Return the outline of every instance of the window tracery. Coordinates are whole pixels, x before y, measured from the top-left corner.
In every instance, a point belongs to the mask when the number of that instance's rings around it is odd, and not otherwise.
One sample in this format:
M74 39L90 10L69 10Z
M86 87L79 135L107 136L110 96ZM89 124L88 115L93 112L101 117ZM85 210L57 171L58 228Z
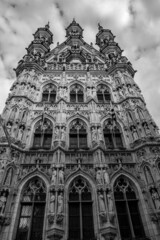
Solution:
M56 100L56 94L57 90L55 86L53 84L50 84L46 85L43 89L42 97L42 101L47 102L49 102L54 103Z
M69 190L69 240L73 239L78 240L82 239L84 240L93 239L94 237L93 217L92 200L91 190L88 184L85 180L80 177L74 180Z
M78 119L74 120L73 120L70 125L70 131L69 135L70 141L70 148L73 149L86 149L87 147L87 136L86 125L82 120Z
M46 118L42 119L36 124L35 132L34 133L33 148L40 148L49 149L51 148L52 138L53 126L50 120Z
M118 220L120 231L121 238L122 240L129 239L142 238L145 236L142 222L141 217L139 212L138 201L135 190L134 189L131 183L126 179L122 177L115 182L114 189L114 194L115 202L117 213Z
M97 90L97 98L98 102L104 102L112 100L111 99L110 91L108 87L104 85L100 84L102 85L98 85Z
M42 240L43 228L44 217L45 209L46 195L46 191L44 183L41 179L37 178L35 178L29 182L24 190L24 191L21 198L21 207L19 220L16 238L16 240L33 240L31 239L38 240Z
M84 102L84 98L83 87L81 85L77 84L73 85L72 85L70 89L70 102L76 102L74 103L79 102Z
M109 119L105 121L104 125L103 134L104 132L104 137L106 148L112 149L117 148L122 148L124 147L123 144L121 133L117 124L110 119Z

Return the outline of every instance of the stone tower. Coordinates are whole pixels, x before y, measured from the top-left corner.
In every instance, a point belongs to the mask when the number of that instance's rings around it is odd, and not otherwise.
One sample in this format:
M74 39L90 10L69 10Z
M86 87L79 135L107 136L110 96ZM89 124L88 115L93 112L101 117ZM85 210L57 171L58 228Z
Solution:
M123 240L131 240L160 239L160 146L158 129L147 109L144 99L139 88L134 80L135 71L128 59L124 56L111 31L99 25L96 37L97 50L83 40L83 28L74 20L66 29L66 40L52 49L50 47L54 40L48 24L35 32L34 39L27 48L27 53L19 63L16 69L16 80L11 88L1 119L0 136L0 239L7 240Z

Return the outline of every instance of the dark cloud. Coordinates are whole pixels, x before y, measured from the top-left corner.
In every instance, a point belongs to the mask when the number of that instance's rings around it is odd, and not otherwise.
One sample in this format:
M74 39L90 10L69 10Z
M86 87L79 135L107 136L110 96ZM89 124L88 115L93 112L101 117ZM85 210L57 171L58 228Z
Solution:
M64 15L64 12L63 11L60 7L59 3L57 1L55 4L56 7L59 11L61 17L65 16Z

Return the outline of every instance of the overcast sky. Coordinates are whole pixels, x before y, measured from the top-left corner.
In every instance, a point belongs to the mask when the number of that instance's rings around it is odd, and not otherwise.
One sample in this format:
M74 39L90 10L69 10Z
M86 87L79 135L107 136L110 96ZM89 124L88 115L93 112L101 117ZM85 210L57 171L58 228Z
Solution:
M54 48L58 42L60 43L65 40L65 29L74 18L81 25L84 30L84 40L89 43L92 41L95 46L95 37L98 31L97 24L100 23L104 28L111 29L116 38L115 39L124 51L123 54L132 62L134 69L138 71L135 76L135 80L141 89L146 101L149 111L160 128L160 26L160 0L56 0L0 0L0 113L3 110L10 87L15 79L15 74L13 70L17 65L18 61L25 55L26 51L25 49L33 39L33 34L38 27L43 27L49 20L50 24L50 29L54 35L54 44L50 47Z

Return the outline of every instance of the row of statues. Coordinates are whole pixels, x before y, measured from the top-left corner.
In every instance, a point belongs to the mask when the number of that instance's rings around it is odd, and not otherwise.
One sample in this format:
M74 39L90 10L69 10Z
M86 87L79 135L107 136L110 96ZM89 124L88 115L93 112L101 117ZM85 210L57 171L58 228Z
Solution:
M53 213L51 214L55 213L55 210L57 213L58 214L62 214L63 212L63 203L64 205L63 201L64 203L63 194L61 191L58 195L57 198L57 212L55 209L56 205L55 206L56 197L54 192L52 192L50 198L50 213Z
M96 180L97 184L104 184L109 185L110 183L110 178L108 173L106 169L98 169L96 172Z
M64 170L62 169L56 169L54 167L52 171L51 184L56 185L57 183L60 184L64 184Z

